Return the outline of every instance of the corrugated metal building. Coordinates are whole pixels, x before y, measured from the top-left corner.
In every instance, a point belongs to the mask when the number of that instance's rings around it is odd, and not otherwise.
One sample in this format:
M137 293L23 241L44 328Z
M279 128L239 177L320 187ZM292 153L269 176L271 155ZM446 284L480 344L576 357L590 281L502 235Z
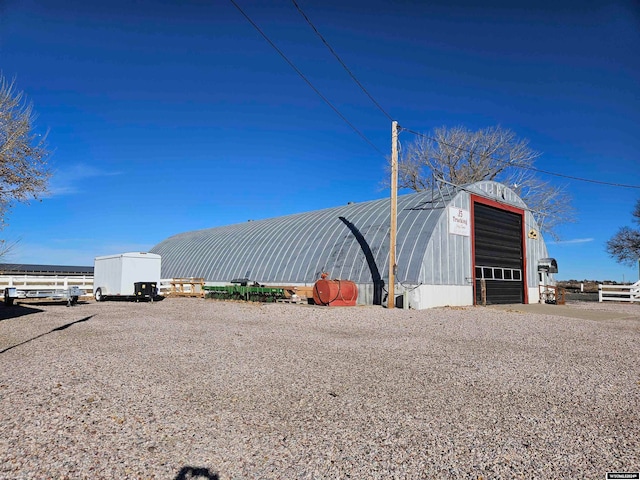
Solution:
M480 304L485 294L487 303L538 303L538 284L541 277L537 268L539 261L547 257L547 249L534 218L523 201L507 186L491 181L484 181L461 187L443 184L440 189L398 196L396 257L397 271L395 292L399 296L406 294L410 307L420 309L438 306ZM237 278L245 278L265 284L312 285L324 271L332 278L348 279L358 284L361 304L380 304L385 298L388 276L390 199L384 199L311 212L178 234L159 243L150 251L162 255L162 278L201 277L213 284L223 284Z

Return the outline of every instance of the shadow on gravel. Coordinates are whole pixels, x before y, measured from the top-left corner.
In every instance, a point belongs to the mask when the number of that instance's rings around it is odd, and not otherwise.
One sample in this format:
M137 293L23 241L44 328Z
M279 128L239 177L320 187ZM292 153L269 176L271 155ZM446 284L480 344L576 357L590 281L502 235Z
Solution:
M25 344L42 337L55 332L64 330L75 324L88 321L95 315L92 315L69 323L53 329L48 332L44 333L25 341L15 345L6 348L0 351L0 355L12 349Z
M13 305L28 306L68 306L67 300L43 299L20 299ZM71 306L87 304L87 301L79 300L76 304Z
M35 313L39 313L44 311L36 308L32 308L22 305L14 305L12 306L5 306L4 308L0 308L0 321L19 317Z
M98 303L107 302L142 303L146 303L153 304L153 303L162 301L166 298L163 296L155 296L152 300L147 298L137 298L132 295L125 295L121 296L110 296L106 297Z
M192 479L215 480L219 480L219 477L217 473L211 473L208 468L186 466L181 469L177 475L174 480L187 480Z

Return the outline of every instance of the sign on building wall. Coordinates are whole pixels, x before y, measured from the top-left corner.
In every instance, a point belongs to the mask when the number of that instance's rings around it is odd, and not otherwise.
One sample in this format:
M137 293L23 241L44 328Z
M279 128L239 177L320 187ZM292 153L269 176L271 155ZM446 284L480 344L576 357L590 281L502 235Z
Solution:
M470 236L471 231L470 218L470 211L455 207L448 207L448 229L450 234L453 234L465 236Z

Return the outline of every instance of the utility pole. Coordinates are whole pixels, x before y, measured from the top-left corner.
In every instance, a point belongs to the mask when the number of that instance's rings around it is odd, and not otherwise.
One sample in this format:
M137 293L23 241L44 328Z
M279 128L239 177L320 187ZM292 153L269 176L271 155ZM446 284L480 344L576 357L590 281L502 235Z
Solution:
M391 180L390 235L389 258L389 278L388 293L387 308L395 308L395 276L397 267L396 262L396 241L397 219L397 194L398 172L398 150L397 146L398 140L398 121L392 121L392 143L391 166Z

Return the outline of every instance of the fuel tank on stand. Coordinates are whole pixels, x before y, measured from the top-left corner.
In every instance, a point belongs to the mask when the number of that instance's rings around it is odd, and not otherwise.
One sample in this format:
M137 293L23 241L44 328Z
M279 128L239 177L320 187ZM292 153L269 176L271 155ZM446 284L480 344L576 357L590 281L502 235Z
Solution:
M326 279L326 274L323 274L321 279L315 282L313 290L313 300L316 305L333 306L355 306L357 301L358 291L356 284L352 281L335 279L331 280Z

